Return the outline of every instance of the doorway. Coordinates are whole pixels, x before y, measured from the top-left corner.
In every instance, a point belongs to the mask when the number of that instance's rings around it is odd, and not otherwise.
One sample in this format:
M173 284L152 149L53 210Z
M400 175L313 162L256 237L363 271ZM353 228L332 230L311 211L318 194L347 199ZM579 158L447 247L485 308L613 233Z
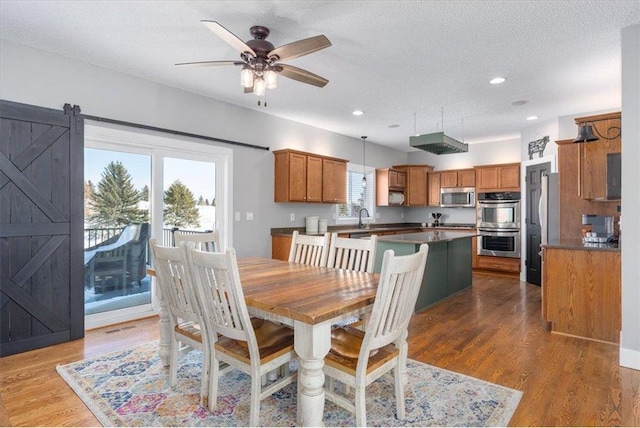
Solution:
M172 233L175 229L194 231L218 230L223 248L231 237L230 206L227 202L231 187L232 150L164 134L120 126L87 123L85 131L85 322L87 329L155 314L159 311L154 282L145 272L150 263L149 240L154 237L160 245L173 246Z
M526 192L527 208L525 225L526 235L526 282L540 286L542 278L542 259L540 254L541 234L541 228L539 212L539 203L542 191L541 184L541 177L551 172L551 162L537 164L526 167Z

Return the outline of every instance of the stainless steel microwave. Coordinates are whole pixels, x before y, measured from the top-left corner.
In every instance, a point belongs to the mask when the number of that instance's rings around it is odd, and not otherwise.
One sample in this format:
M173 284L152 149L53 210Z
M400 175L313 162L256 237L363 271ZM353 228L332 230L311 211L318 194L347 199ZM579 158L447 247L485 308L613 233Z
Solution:
M441 188L440 201L440 207L475 207L475 188L471 187L464 188Z

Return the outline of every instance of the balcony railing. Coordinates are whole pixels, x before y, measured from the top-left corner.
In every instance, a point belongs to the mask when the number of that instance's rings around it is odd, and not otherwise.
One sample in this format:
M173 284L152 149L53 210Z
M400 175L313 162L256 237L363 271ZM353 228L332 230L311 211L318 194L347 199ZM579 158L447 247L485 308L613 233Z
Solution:
M125 227L119 227L117 228L98 228L84 229L84 248L87 249L97 246L121 234L124 228ZM193 234L212 232L212 230L199 231L193 230L188 230L176 228L163 228L161 245L166 246L174 246L173 233L178 230L184 233Z

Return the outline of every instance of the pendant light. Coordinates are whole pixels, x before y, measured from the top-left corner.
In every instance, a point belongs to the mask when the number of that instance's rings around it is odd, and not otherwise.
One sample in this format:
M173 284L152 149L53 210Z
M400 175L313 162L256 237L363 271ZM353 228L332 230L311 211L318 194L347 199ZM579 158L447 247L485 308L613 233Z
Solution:
M593 134L593 130L592 125L585 123L580 124L579 132L577 138L572 142L577 143L581 143L595 141L599 138Z
M363 144L363 172L362 187L365 188L367 187L366 172L366 142L367 136L362 136Z

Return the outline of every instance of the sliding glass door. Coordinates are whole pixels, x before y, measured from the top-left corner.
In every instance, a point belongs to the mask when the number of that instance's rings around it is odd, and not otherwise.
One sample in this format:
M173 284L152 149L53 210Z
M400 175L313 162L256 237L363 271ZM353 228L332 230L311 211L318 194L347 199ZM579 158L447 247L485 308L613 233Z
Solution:
M158 311L153 279L146 272L151 260L148 244L153 236L160 245L173 246L172 231L179 229L195 233L215 229L219 230L222 247L226 247L232 231L228 222L230 208L227 200L230 193L232 154L231 150L191 141L179 140L171 136L128 128L96 125L89 123L85 126L85 319L86 329L154 314Z

